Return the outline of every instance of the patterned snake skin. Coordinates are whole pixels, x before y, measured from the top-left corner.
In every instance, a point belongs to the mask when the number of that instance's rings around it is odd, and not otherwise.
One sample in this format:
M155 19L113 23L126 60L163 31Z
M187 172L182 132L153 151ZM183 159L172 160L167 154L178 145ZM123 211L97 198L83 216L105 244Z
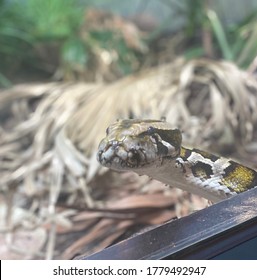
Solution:
M257 172L252 169L226 158L217 156L197 149L188 149L181 146L182 138L181 132L177 129L172 129L168 123L164 121L152 120L120 120L109 126L106 132L107 136L100 143L97 156L98 160L102 165L115 170L132 170L141 175L147 175L166 184L194 193L214 202L217 202L257 186Z

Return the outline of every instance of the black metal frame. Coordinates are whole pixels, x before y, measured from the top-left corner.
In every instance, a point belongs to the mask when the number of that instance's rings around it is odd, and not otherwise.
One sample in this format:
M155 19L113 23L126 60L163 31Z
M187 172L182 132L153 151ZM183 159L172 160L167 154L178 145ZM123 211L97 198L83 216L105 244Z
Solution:
M158 227L123 241L88 257L80 259L98 260L103 259L162 259L211 259L251 239L256 238L256 247L252 249L255 250L257 260L257 188L256 188L231 198L194 213L186 217L173 221L171 221Z

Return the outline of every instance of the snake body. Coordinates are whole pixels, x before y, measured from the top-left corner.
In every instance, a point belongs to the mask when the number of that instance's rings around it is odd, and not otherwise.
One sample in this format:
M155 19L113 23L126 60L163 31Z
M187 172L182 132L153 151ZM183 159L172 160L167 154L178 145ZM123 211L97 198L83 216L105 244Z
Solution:
M217 156L197 149L189 149L182 146L182 136L180 130L172 128L166 121L152 120L130 120L120 120L111 125L107 128L106 137L100 142L97 156L98 160L102 165L115 170L132 170L140 175L147 175L152 178L171 186L180 188L203 197L214 202L217 202L257 186L257 171L226 158Z

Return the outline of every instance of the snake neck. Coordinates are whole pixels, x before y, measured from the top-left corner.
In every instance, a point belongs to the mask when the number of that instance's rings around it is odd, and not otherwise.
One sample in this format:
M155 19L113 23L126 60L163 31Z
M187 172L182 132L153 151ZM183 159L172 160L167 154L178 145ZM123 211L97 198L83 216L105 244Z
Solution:
M168 157L156 164L155 168L147 169L142 168L135 172L141 174L145 174L151 177L171 186L180 188L203 197L214 202L217 202L257 186L257 172L252 169L226 158L217 156L197 149L188 149L181 146L179 155L175 160Z

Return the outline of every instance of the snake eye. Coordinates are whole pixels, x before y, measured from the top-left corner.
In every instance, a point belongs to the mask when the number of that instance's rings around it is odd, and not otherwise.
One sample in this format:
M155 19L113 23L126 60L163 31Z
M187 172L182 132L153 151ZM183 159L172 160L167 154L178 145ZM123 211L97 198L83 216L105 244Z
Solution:
M109 126L106 130L106 133L108 136L109 132Z
M150 126L149 126L147 130L148 134L150 135L154 134L155 130L154 127Z

